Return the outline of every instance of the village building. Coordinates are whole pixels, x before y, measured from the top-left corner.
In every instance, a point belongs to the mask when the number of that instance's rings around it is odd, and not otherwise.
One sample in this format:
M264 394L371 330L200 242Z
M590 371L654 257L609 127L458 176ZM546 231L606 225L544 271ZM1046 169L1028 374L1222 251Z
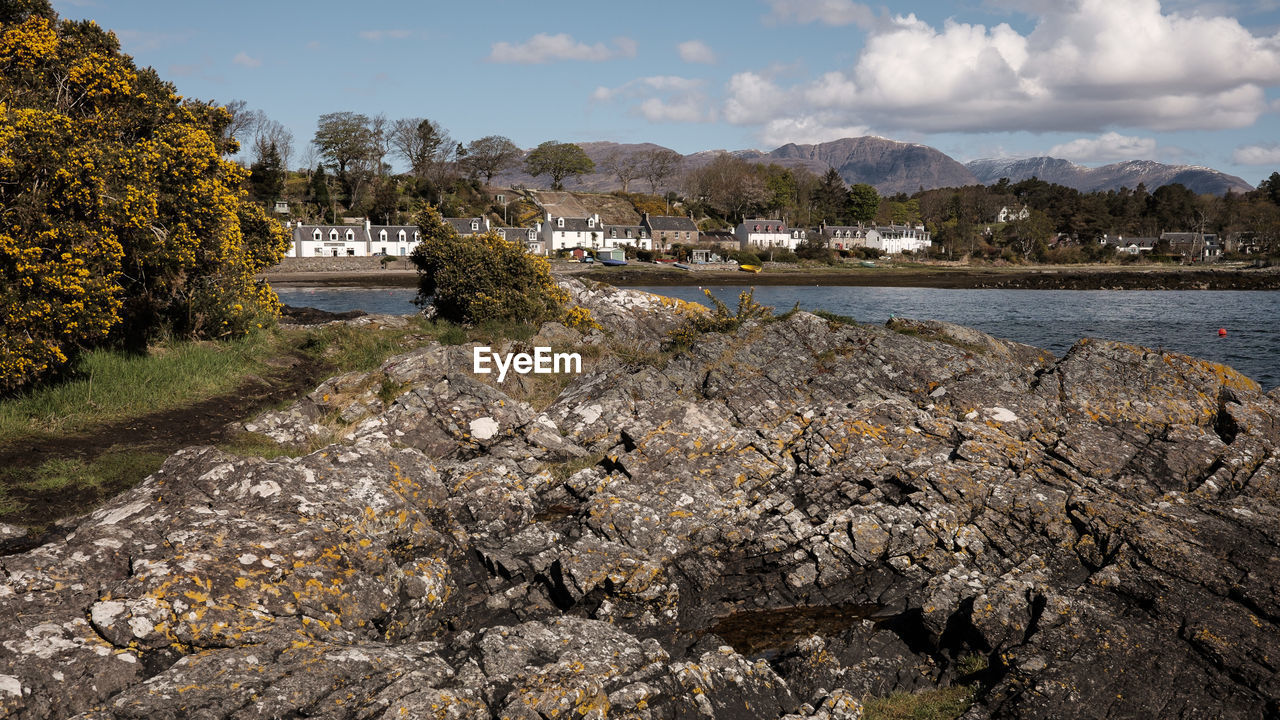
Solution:
M902 225L875 226L874 231L878 236L873 245L868 243L868 247L873 247L886 254L900 254L906 252L914 253L926 250L932 246L931 234L920 225L912 226Z
M692 217L678 216L654 216L644 213L641 223L648 231L658 249L665 250L677 243L689 245L698 244L700 232Z
M1099 240L1099 244L1113 247L1115 253L1135 255L1152 252L1159 239L1154 237L1131 237L1127 238L1120 236L1112 238L1104 234Z
M542 225L542 238L545 249L548 254L568 249L577 248L595 249L603 246L605 229L598 214L583 218L556 216L548 212Z
M541 234L541 222L533 228L496 228L496 232L508 241L524 247L529 254L544 256L547 254Z
M1015 210L1006 206L1001 208L1000 212L997 215L996 222L1003 223L1019 220L1024 220L1030 218L1030 211L1026 205L1023 205L1022 208Z
M301 223L285 223L292 235L292 242L286 256L291 257L365 257L377 255L404 256L410 254L420 239L418 228L414 226L371 225L367 220L361 225L309 225Z
M472 218L444 218L445 222L450 225L459 236L464 237L483 233L490 231L490 223L488 218L480 217L474 217Z
M861 225L847 226L836 226L823 223L817 229L817 236L826 248L837 250L847 250L857 247L878 247L880 239L879 233L873 228L865 227Z
M770 248L794 250L807 239L807 230L790 230L782 220L746 219L734 229L741 250L769 249Z
M713 230L709 231L701 231L699 235L699 244L703 246L713 247L728 251L735 251L740 249L740 242L733 231L725 230Z
M643 225L605 225L603 248L616 248L629 246L645 250L653 250L653 244L649 229Z
M1222 248L1217 235L1210 233L1184 232L1165 232L1160 235L1160 240L1168 242L1171 254L1180 256L1185 261L1193 262L1212 261L1221 256Z

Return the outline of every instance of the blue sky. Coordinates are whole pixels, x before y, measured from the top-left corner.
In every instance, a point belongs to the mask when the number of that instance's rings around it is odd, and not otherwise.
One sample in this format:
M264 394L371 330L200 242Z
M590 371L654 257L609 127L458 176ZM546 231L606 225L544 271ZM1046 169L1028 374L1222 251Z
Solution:
M499 133L528 148L546 140L654 142L685 153L714 149L771 149L786 142L813 142L866 134L931 145L962 161L985 157L1052 154L1089 165L1137 158L1216 167L1255 184L1280 166L1280 0L982 0L864 3L847 0L655 0L647 3L565 2L346 2L95 0L53 0L64 17L92 19L119 35L124 51L157 70L186 96L223 101L240 99L290 128L296 137L291 165L300 165L320 114L342 110L433 119L461 142Z

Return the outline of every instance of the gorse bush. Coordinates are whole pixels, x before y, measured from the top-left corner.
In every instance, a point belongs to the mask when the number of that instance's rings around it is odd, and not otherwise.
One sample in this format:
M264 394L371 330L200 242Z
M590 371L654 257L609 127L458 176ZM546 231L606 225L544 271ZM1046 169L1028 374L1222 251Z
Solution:
M764 320L773 317L774 308L754 301L754 287L740 293L736 310L731 310L708 289L702 290L712 304L710 312L693 315L682 325L671 332L668 337L670 344L674 347L689 347L699 334L709 332L729 333L736 330L744 323L755 320Z
M241 335L279 311L276 296L253 281L253 274L279 260L287 249L287 233L246 198L247 171L223 157L239 147L224 131L231 118L224 108L183 99L150 68L140 69L120 50L116 37L91 22L60 21L45 0L0 1L0 393L12 391L61 370L82 348L114 342L140 348L162 328L180 335L215 337Z
M416 217L422 238L411 257L419 272L418 304L434 306L437 317L457 323L474 324L489 322L522 322L534 324L552 320L561 321L581 329L598 328L588 311L581 308L567 309L569 295L551 279L549 264L545 259L528 254L520 244L510 242L496 232L460 237L434 208L427 207Z

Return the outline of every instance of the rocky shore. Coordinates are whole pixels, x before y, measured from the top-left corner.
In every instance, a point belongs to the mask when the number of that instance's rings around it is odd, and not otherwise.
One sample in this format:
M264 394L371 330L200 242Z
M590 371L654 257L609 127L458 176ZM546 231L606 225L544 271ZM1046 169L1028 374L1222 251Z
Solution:
M1280 397L1224 366L1114 342L1081 341L1062 358L956 326L902 319L883 327L842 324L802 312L699 337L688 350L665 350L662 340L696 308L650 295L575 281L564 284L605 328L586 336L553 324L505 352L541 345L581 350L586 372L555 381L516 375L501 385L471 373L471 347L432 345L390 360L377 371L331 378L300 402L250 421L245 428L291 444L331 436L333 445L300 458L240 458L204 446L182 450L140 486L79 521L64 539L0 560L0 714L29 719L186 718L860 718L865 697L966 682L982 688L965 718L1265 718L1280 715Z

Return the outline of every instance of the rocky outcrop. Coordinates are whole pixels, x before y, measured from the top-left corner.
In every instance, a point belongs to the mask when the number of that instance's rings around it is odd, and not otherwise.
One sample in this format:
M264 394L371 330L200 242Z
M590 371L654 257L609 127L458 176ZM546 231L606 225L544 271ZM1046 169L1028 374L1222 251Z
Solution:
M1277 398L1225 366L1112 342L1082 341L1062 358L945 323L896 320L889 328L838 324L803 312L704 336L686 351L663 350L660 340L692 310L633 291L573 285L607 330L588 336L550 325L526 344L581 344L588 367L543 404L516 377L501 385L470 373L470 348L432 345L393 359L373 374L337 377L292 408L255 420L258 431L294 440L332 435L335 444L300 458L238 458L207 447L180 451L145 483L83 519L66 539L0 560L0 708L20 718L578 718L858 718L864 696L977 680L983 688L967 718L1271 717L1280 712L1280 593L1280 419Z

